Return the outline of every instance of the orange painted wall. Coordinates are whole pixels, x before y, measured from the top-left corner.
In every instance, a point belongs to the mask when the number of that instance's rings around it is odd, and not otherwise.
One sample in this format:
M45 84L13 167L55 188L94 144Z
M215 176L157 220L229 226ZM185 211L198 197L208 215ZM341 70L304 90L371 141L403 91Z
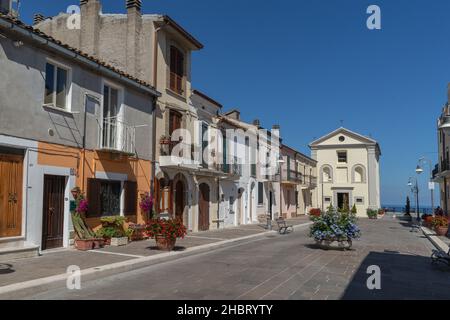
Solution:
M43 142L39 142L38 164L40 165L70 168L74 169L77 177L76 184L86 193L87 179L95 177L95 172L104 172L122 174L126 174L129 181L136 181L138 188L138 195L149 192L151 187L151 161L124 156L107 152L101 152L90 150L84 151L81 149L53 144ZM137 216L127 216L131 222L138 223L144 223L145 219L140 210L139 206L137 206ZM88 218L87 221L90 227L95 228L101 226L99 218ZM136 199L137 203L140 199Z

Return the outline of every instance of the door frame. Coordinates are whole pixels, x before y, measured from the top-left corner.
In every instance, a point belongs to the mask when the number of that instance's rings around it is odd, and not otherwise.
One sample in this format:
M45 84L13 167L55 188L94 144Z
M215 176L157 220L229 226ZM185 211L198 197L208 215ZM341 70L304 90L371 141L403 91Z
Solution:
M37 170L37 152L33 151L38 149L38 142L15 137L5 136L0 134L0 146L7 148L23 150L24 152L23 166L22 193L22 229L20 237L2 238L0 240L7 241L17 239L24 239L29 237L28 221L31 217L28 217L28 207L34 207L28 203L36 200L39 204L39 198L34 198L32 194L29 194L28 186L33 185L33 181L39 181L39 170ZM30 164L35 164L34 166L30 166ZM36 187L39 188L39 183Z
M46 251L54 249L64 248L64 231L65 209L65 193L68 180L67 176L61 176L44 174L43 181L43 188L44 186L43 193L43 199L47 198L46 197L45 190L45 178L48 177L56 177L64 179L64 188L62 198L63 203L62 210L63 208L62 217L62 227L63 231L62 238L62 246L51 248L45 248ZM43 247L44 245L44 241L45 241L43 232L45 227L44 223L46 220L46 215L48 215L48 213L44 212L45 204L43 200L42 221L43 221L42 228L43 228L42 233L41 250L44 251Z
M211 194L212 190L211 186L207 183L206 182L202 182L198 184L198 210L197 227L198 231L207 231L211 230ZM201 210L200 201L202 193L201 186L204 185L208 187L208 201L204 201L207 203L208 207L208 230L201 230L200 221L200 214Z
M51 175L62 176L66 177L66 183L64 193L64 219L63 226L64 230L63 235L63 248L68 248L70 245L70 229L73 229L72 223L70 217L70 201L68 200L73 200L70 190L75 187L76 181L76 177L71 174L72 169L67 168L48 166L41 166L42 170L41 175L41 184L42 191L40 203L40 212L43 212L43 202L44 176L47 175ZM43 214L41 214L38 236L40 240L39 241L40 250L42 251L43 227Z

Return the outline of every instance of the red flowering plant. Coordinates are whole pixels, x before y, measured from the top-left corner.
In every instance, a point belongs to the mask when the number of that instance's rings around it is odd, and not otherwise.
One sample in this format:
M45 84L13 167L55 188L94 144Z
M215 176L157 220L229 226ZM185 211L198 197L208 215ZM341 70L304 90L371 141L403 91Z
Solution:
M141 199L139 203L139 205L141 209L144 213L149 214L152 212L153 208L153 197L148 193L146 193L141 195ZM152 215L150 215L150 218L152 218Z
M187 234L187 230L186 228L180 219L169 219L167 220L158 218L160 219L151 219L147 224L146 231L147 229L147 235L151 238L163 238L167 240L175 240L179 238L183 239Z
M321 209L317 208L312 208L309 212L310 216L313 217L320 217L321 215Z
M88 206L88 202L83 193L79 193L76 199L75 198L76 206L76 210L75 208L76 213L82 214L87 212L89 207Z

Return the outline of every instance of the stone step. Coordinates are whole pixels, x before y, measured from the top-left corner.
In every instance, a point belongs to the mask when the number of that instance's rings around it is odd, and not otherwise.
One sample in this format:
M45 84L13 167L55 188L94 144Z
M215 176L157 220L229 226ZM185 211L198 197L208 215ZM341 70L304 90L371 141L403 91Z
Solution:
M39 256L39 246L33 245L25 245L23 244L22 246L18 246L4 247L0 248L0 263L19 259L30 258Z

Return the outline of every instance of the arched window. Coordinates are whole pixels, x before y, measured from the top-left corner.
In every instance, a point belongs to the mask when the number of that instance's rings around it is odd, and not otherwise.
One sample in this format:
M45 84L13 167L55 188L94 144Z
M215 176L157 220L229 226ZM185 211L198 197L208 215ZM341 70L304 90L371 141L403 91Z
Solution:
M331 167L327 165L326 165L321 168L321 178L323 183L332 183L333 181L333 172Z
M366 181L366 171L364 166L360 165L357 165L353 167L352 178L353 176L352 182L355 183L365 183Z

